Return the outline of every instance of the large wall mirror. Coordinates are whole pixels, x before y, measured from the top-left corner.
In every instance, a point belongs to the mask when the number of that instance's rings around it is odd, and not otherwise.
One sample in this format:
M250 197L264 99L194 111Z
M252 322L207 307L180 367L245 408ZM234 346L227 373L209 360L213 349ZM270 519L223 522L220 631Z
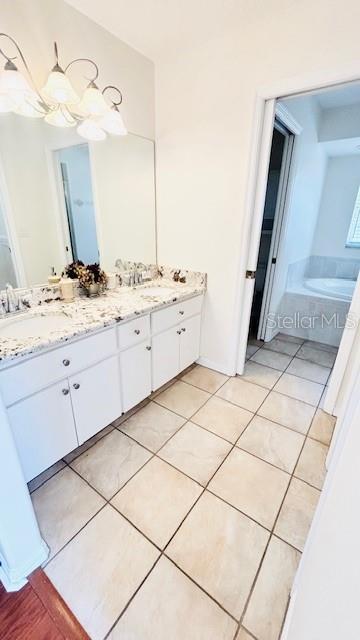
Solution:
M36 119L23 118L11 113L0 114L0 289L8 282L14 286L31 286L46 282L52 266L60 274L64 266L77 258L86 263L99 262L106 271L114 271L117 258L156 264L156 234L154 152L154 142L136 135L114 136L98 142L86 142L72 129L56 128Z

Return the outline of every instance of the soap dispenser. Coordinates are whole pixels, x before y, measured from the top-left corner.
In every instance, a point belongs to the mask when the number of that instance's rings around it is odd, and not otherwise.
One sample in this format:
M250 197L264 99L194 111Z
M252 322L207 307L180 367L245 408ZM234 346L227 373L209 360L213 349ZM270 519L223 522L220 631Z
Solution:
M54 285L59 283L61 279L61 277L57 275L54 267L51 267L50 275L48 277L48 281L49 285Z

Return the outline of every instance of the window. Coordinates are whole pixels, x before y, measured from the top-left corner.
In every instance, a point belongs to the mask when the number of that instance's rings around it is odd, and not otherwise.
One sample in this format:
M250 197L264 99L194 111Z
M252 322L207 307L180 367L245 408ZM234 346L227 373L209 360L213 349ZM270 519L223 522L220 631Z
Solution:
M349 229L346 243L346 247L360 248L360 188L359 188L356 199L353 211L350 225Z

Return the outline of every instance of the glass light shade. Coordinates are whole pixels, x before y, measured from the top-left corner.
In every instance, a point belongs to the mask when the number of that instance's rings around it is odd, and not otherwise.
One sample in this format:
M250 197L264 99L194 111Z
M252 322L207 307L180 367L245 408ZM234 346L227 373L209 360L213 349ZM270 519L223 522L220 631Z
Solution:
M4 94L0 94L0 113L4 113L13 111L14 107L14 103L9 96Z
M46 112L43 110L39 104L35 104L28 101L24 101L23 103L14 109L14 112L19 115L34 118L43 118Z
M99 125L96 121L90 118L86 118L77 128L77 131L80 136L88 140L93 141L100 141L106 139L106 133Z
M107 132L114 135L127 135L127 130L125 126L121 115L119 111L115 105L99 120L99 126Z
M5 98L13 104L13 109L22 105L27 98L37 98L35 93L24 76L15 68L5 68L0 75L0 96Z
M59 106L57 108L47 114L44 119L49 124L53 126L62 127L71 127L76 125L76 121L65 107Z
M93 83L87 87L84 93L80 103L78 106L79 110L86 115L95 116L102 116L107 112L109 108L101 92L95 84Z
M46 84L41 91L41 94L44 98L47 101L54 104L74 104L78 103L80 99L79 97L73 88L68 78L62 70L53 70L49 74Z

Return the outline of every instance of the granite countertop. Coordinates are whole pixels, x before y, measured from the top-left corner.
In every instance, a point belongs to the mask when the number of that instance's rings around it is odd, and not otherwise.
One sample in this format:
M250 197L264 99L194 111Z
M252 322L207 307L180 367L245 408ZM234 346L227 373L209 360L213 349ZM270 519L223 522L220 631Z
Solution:
M161 308L166 305L192 297L205 291L205 283L185 284L162 278L161 285L158 279L134 288L126 287L120 287L113 291L107 291L104 295L94 298L77 297L72 303L66 303L59 301L51 301L46 306L39 306L20 314L0 319L0 359L2 367L23 357L60 344L73 338L82 336L96 330L114 325ZM64 314L64 327L36 337L1 337L1 324L23 319L27 315L32 317ZM155 295L146 295L146 290L150 287L168 288L173 291Z

